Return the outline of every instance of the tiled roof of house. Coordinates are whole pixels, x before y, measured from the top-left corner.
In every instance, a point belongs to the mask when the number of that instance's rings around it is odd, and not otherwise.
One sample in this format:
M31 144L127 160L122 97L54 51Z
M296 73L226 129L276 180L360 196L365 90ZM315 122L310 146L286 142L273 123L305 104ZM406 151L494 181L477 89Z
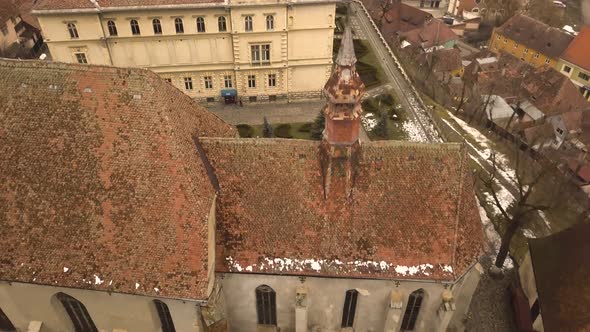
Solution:
M550 236L542 238L529 240L531 258L539 300L541 315L545 331L590 331L590 285L588 281L590 277L590 240L590 223L578 223L570 228Z
M101 8L122 7L147 6L162 6L187 5L211 3L223 3L225 0L97 0L96 2ZM96 7L91 0L40 0L35 6L35 10L51 10L74 9L92 9Z
M391 141L362 143L358 159L354 158L351 177L353 182L350 198L335 200L324 197L325 179L320 142L273 139L225 139L207 138L200 141L216 173L220 186L217 216L217 270L223 272L243 272L299 275L380 278L455 280L478 260L482 242L482 234L465 147L458 144L421 144ZM347 176L336 172L332 176Z
M453 40L458 40L459 38L452 30L451 28L439 19L433 18L425 22L423 26L417 28L400 34L400 37L412 44L416 46L420 46L425 49L435 46L439 46Z
M198 299L207 298L207 224L214 193L192 139L192 135L233 137L236 133L231 126L199 106L190 98L149 71L73 64L51 64L32 61L0 61L0 182L2 186L0 197L0 280L4 280L166 297Z
M433 70L436 72L448 72L456 70L461 69L463 65L462 64L460 50L456 48L449 49L443 49L437 50L432 52L432 59L429 61L433 61Z
M529 48L551 57L555 58L559 58L569 45L574 38L560 29L554 28L532 18L521 14L516 14L500 27L496 29L496 32L505 36Z
M409 31L414 29L423 25L426 20L433 16L429 13L400 2L394 2L393 6L388 10L384 18L381 30L384 37L390 40L396 37L397 33ZM363 2L370 14L377 23L381 15L381 11L380 2L377 0L364 0Z
M2 0L4 1L0 1L0 25L2 25L12 17L12 18L18 15L18 10L16 6L13 2L12 0Z
M590 71L590 26L584 26L565 51L562 56L563 59L580 67L586 70Z

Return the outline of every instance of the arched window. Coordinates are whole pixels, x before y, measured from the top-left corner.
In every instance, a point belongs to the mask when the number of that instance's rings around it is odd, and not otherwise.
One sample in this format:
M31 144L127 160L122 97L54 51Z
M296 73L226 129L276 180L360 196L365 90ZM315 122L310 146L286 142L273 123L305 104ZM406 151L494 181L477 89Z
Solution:
M107 25L110 37L111 36L117 36L118 34L115 22L109 20L107 23Z
M266 17L266 29L269 30L274 30L274 16L270 15L269 15L267 16Z
M223 32L227 31L226 18L224 16L220 16L218 19L218 28L219 32Z
M357 302L358 292L357 290L348 290L346 293L344 305L343 310L341 327L344 328L349 327L353 327L354 320L355 316Z
M154 32L154 34L162 34L162 29L160 20L156 18L157 19L153 19L152 23Z
M252 31L253 29L253 27L252 16L245 16L244 20L245 24L245 31Z
M424 292L421 288L411 293L409 297L405 312L403 318L401 327L401 331L410 331L414 330L424 296Z
M130 21L131 30L133 35L140 35L140 28L137 20L134 19Z
M0 331L5 331L12 332L17 330L9 319L0 308Z
M175 332L175 329L170 312L167 305L163 302L159 300L154 300L154 303L156 307L159 317L161 324L162 332Z
M270 286L262 285L256 288L256 305L258 320L258 324L271 325L277 325L276 312L276 293Z
M64 307L73 324L75 332L98 332L97 329L84 305L79 301L72 297L64 293L57 293L57 297Z
M196 21L197 27L197 32L205 32L205 22L203 17L197 17Z
M184 33L183 22L181 18L175 18L174 22L175 24L175 30L177 34L180 33Z
M67 28L71 38L74 39L80 38L79 37L76 26L74 23L67 23Z

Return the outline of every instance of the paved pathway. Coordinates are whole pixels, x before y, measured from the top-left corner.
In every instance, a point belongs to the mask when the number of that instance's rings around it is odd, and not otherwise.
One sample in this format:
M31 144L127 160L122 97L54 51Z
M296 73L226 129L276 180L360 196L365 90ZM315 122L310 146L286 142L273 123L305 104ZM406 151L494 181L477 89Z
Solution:
M237 105L217 105L207 106L208 109L227 122L234 125L241 124L246 124L253 125L262 124L265 116L271 124L282 123L312 122L316 117L325 104L325 100L317 100L317 101L282 103L248 103L241 107Z

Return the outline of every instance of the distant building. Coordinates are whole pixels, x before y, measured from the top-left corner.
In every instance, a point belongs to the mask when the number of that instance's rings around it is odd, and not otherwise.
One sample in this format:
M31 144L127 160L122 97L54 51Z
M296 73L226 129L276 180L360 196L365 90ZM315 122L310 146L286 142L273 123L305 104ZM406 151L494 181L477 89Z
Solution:
M501 26L494 29L490 41L489 47L491 51L498 53L504 51L524 61L537 67L547 65L555 68L559 68L557 64L561 55L567 48L574 38L560 29L554 28L534 19L520 14L516 14Z
M513 299L519 331L587 331L590 327L590 284L586 281L590 280L590 267L587 263L590 259L590 224L581 222L563 231L543 238L529 239L529 250L522 264L518 269L518 277L513 292Z
M411 30L399 34L400 41L405 41L414 46L418 47L427 52L431 51L438 48L445 48L449 49L454 47L459 38L452 30L452 29L439 19L434 18L430 18L425 21L423 25Z
M1 99L8 101L0 119L0 180L2 186L0 285L2 325L24 330L33 325L42 331L231 331L397 331L402 330L437 331L460 328L483 269L478 263L482 248L483 236L466 146L459 144L419 144L407 142L359 142L364 86L356 69L351 29L347 26L334 69L323 90L327 98L325 134L322 141L236 138L235 130L152 73L142 70L80 65L15 62L0 62Z
M150 1L132 0L97 1L81 0L66 1L58 0L40 0L34 12L38 17L51 54L55 61L145 68L153 71L190 96L201 101L218 101L233 103L239 101L273 101L279 99L302 99L319 98L323 83L330 73L332 61L335 1L329 0L295 1L245 1L231 2L219 0L204 1L180 0L171 2L159 0Z
M571 43L561 56L558 63L557 68L560 72L570 78L572 82L578 86L581 92L586 99L590 100L590 26L584 26L580 32Z
M29 58L34 57L39 48L43 42L40 31L37 26L36 21L30 14L30 10L27 10L26 1L23 1L21 6L19 6L20 2L13 2L13 0L5 0L0 2L0 57L17 58Z

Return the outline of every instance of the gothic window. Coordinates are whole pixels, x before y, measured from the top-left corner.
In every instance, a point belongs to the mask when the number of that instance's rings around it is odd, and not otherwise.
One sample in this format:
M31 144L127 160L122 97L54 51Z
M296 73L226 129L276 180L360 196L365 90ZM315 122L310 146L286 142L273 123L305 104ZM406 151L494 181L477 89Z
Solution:
M156 18L155 20L154 18L152 22L154 34L162 34L162 29L160 20Z
M0 331L12 332L17 330L16 329L12 323L2 310L0 309Z
M245 24L245 31L252 31L253 29L253 25L252 16L245 16L244 20Z
M224 16L220 16L218 19L218 30L219 32L223 32L227 31L226 18Z
M274 16L270 15L266 16L266 29L270 31L273 30L274 30Z
M203 17L197 17L196 21L197 27L197 32L206 32L205 26L205 22Z
M256 305L258 320L258 324L271 325L277 325L276 312L276 294L274 290L270 287L266 285L262 285L256 288Z
M421 288L411 293L408 300L402 322L401 331L410 331L414 330L417 319L421 306L424 296L424 292Z
M118 34L115 22L110 20L107 23L107 25L110 37L111 36L117 36Z
M67 313L74 327L74 332L98 332L98 331L87 310L83 304L79 301L72 297L64 293L58 293L57 296L58 300L61 302Z
M184 32L183 22L181 18L175 18L174 22L175 24L175 30L177 34L181 33L185 33Z
M137 20L134 19L130 21L130 25L131 29L133 35L140 35L140 28Z
M175 332L175 329L173 321L169 310L167 305L163 302L159 300L154 300L154 303L156 307L160 321L161 325L162 332Z
M349 327L353 327L357 303L358 291L354 290L348 290L346 293L344 305L343 310L341 326L343 328Z
M71 38L74 39L80 38L79 37L78 32L75 24L73 23L67 23L67 28Z

